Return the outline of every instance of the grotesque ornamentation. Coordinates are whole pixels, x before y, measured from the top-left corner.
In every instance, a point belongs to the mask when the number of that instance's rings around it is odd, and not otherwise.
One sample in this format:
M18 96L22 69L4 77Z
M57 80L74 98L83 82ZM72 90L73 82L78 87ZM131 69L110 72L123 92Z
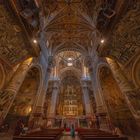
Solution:
M24 38L20 28L12 19L8 13L6 11L3 6L4 5L0 5L0 17L1 15L0 22L0 43L1 41L0 50L0 54L1 58L5 60L9 65L14 65L22 61L28 57L30 56L25 48Z
M111 34L110 37L107 38L107 42L103 44L101 44L98 48L99 55L105 57L105 56L108 57L115 59L119 62L123 64L123 65L127 65L131 60L134 55L140 50L139 48L140 44L140 33L139 35L140 29L140 22L139 18L140 12L140 3L138 2L134 4L136 5L135 7L133 3L131 6L131 7L120 21L119 24L118 22L112 32L112 36Z

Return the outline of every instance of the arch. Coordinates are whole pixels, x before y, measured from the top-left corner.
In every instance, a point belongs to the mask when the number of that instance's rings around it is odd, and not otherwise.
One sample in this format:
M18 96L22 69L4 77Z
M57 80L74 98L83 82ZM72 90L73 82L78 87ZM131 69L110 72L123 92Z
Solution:
M32 69L33 68L37 68L39 72L39 85L37 91L35 102L33 107L35 107L32 109L32 113L35 109L34 108L36 107L37 101L39 97L40 93L41 94L43 83L43 76L46 76L44 75L43 74L43 70L41 65L39 64L33 64L29 67L28 71ZM27 73L28 73L28 72L27 71Z
M130 132L134 129L135 122L126 102L124 94L122 93L120 88L109 66L107 65L100 65L98 68L98 75L99 89L105 104L107 111L109 117L113 126L118 127L123 131L124 131L124 133L128 131ZM129 129L126 129L126 125L127 127ZM133 129L132 128L133 126Z
M28 71L33 68L37 68L39 72L39 73L40 81L39 79L40 84L39 85L37 94L39 94L43 84L43 70L41 65L39 64L33 64L29 67ZM28 73L28 72L27 71L27 73Z
M62 74L63 76L65 72L69 71L73 71L74 75L75 75L79 80L81 76L80 73L81 73L80 70L77 69L73 67L65 67L67 68L63 68L60 72L60 77L62 80ZM75 72L76 73L74 73L74 72Z
M136 87L139 88L140 86L140 54L135 61L132 67L132 79Z
M84 55L86 55L86 53L88 53L86 49L85 50L84 46L75 44L76 43L72 42L71 47L66 46L70 44L67 43L69 42L65 43L62 45L58 46L53 50L55 55L57 55L57 54L62 52L63 51L76 51Z
M103 110L106 111L107 111L107 107L103 105L106 105L104 100L101 88L100 80L99 76L100 70L101 68L105 67L109 68L109 65L107 63L103 62L102 62L98 64L95 70L95 79L97 88L98 96L100 97L97 97L101 99L100 100L101 105L99 105L104 107Z
M58 54L64 51L75 51L80 53L83 54L84 50L78 48L72 47L71 48L63 47L64 48L59 48L59 50L57 50L55 54L57 55Z
M0 89L4 86L5 80L6 77L4 68L2 64L0 62Z
M30 65L23 81L17 94L11 107L5 120L6 122L13 123L14 126L18 118L22 118L26 124L27 122L28 124L29 118L31 114L34 109L34 107L36 104L37 99L39 96L42 86L43 81L42 78L42 67L40 65L36 64L31 64L33 65ZM13 121L10 120L13 119Z

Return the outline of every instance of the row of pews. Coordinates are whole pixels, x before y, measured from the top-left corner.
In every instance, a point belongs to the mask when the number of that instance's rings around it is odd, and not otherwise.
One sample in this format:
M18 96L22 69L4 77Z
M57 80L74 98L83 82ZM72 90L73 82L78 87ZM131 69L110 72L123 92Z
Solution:
M19 136L13 136L13 140L59 140L62 135L63 129L43 129L43 130L32 132L25 135Z
M128 138L126 137L121 137L118 135L114 135L108 132L102 131L103 130L91 129L79 129L78 131L77 129L80 139L83 140L128 140Z

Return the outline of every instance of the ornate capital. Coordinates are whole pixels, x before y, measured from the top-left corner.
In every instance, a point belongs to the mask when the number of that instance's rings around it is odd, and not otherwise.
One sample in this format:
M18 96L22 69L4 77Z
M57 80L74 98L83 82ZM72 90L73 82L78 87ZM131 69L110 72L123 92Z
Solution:
M86 65L84 66L91 67L92 63L92 57L91 56L87 56L86 55L84 63Z
M55 80L52 88L57 90L59 86L59 81L57 79L56 82Z
M83 88L88 88L88 84L86 80L82 80L81 83Z
M52 68L55 66L55 61L54 56L49 56L48 59L48 65L51 69Z

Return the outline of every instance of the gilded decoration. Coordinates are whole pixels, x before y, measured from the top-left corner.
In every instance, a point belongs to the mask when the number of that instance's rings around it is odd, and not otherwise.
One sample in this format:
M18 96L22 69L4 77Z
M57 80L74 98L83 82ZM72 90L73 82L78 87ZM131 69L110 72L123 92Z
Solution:
M23 32L22 32L20 27L17 24L12 18L6 10L1 4L0 7L0 53L1 59L3 59L10 65L14 65L26 59L29 55L26 49L25 50L25 45L24 41L25 41L23 36Z
M135 122L133 122L133 118L132 114L129 109L125 99L125 97L121 91L111 72L108 68L102 68L100 72L100 76L101 86L103 93L103 94L106 104L109 113L110 119L111 117L111 122L116 125L117 124L125 133L126 131L125 124L128 128L127 129L127 131L131 131L129 130L132 129L130 125L135 124ZM131 121L127 122L128 118Z
M87 50L90 46L91 48L91 38L94 38L95 36L94 32L96 32L95 24L96 14L95 10L98 6L96 5L98 5L96 1L86 0L81 1L77 0L68 1L62 0L58 1L54 1L46 0L47 1L43 1L43 5L45 16L45 27L46 35L52 47L54 52L57 51L57 48L70 48L74 46L74 48L81 48ZM90 9L94 9L93 11Z
M137 126L136 122L140 120L140 92L139 83L140 75L139 70L140 66L138 56L139 58L140 34L140 1L135 5L129 5L135 2L130 0L127 5L127 0L75 0L13 0L7 1L7 6L5 7L2 5L5 0L0 3L0 60L6 71L6 83L0 92L0 125L7 117L24 117L29 119L29 123L33 122L32 128L49 128L57 127L59 122L59 128L65 127L65 123L68 123L68 129L71 121L75 128L86 127L97 128L98 120L100 124L100 128L111 129L117 127L121 129L124 133L130 133L134 131L137 133ZM128 73L133 78L128 80L122 68L126 68L130 66ZM35 58L31 58L32 50L40 48L40 52L36 54ZM41 68L43 76L39 73L37 66ZM133 79L136 83L137 87L133 85ZM29 57L28 61L23 61L28 58ZM12 70L8 70L9 66ZM17 16L12 16L17 13Z
M116 30L114 30L113 42L112 47L110 54L110 55L114 57L120 62L123 64L127 64L135 54L139 51L140 51L139 47L140 45L140 5L138 2L137 6L132 9L128 11L125 17L121 19L120 23L116 26Z

